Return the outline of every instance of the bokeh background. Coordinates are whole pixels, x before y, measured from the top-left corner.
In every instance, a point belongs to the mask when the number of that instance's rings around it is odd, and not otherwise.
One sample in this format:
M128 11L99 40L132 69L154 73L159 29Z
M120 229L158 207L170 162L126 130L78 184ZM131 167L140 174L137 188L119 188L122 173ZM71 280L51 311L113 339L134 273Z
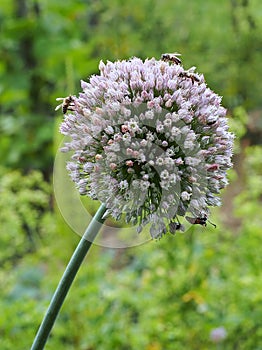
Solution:
M184 67L196 66L198 71L204 74L209 86L223 97L223 104L228 110L231 130L236 133L234 168L229 174L230 184L223 194L223 206L212 211L212 220L218 227L209 226L205 228L194 226L184 234L170 236L131 249L110 249L99 246L93 246L68 296L45 349L81 350L142 349L150 350L219 349L262 350L262 257L261 244L262 222L261 208L262 194L262 160L261 155L262 117L262 4L260 0L128 0L93 1L75 0L2 0L0 7L0 284L0 350L29 349L52 294L79 239L78 235L72 232L60 213L55 202L52 181L54 158L61 140L57 127L62 119L61 112L55 112L56 98L79 93L81 81L98 72L99 61L123 59L133 56L158 58L164 52L181 52ZM215 340L212 331L223 326L224 337ZM93 210L97 204L88 202L89 210Z

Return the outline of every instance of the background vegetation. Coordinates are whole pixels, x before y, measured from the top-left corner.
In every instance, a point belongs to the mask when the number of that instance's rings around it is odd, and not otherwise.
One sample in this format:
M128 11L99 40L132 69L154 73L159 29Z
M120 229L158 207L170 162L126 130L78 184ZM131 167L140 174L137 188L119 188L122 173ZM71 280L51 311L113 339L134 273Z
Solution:
M127 250L93 247L67 299L48 343L46 349L85 350L138 349L155 350L182 349L225 349L262 350L262 280L261 229L262 171L261 148L262 120L261 80L262 72L262 6L260 0L193 0L95 1L73 0L54 1L48 0L3 0L0 10L0 156L2 165L0 171L0 334L2 350L29 349L35 333L66 264L79 238L66 224L56 208L52 188L52 173L54 158L60 138L57 127L61 119L54 111L57 97L77 94L80 89L79 80L98 72L99 59L108 60L123 59L131 56L158 57L165 52L181 51L185 68L196 65L199 72L203 72L210 87L224 97L224 104L228 109L231 127L237 136L233 170L230 174L231 183L224 193L224 203L220 210L214 210L212 220L218 224L218 229L194 227L183 235L169 237ZM216 344L210 338L210 332L218 327L225 327L228 336L220 343Z

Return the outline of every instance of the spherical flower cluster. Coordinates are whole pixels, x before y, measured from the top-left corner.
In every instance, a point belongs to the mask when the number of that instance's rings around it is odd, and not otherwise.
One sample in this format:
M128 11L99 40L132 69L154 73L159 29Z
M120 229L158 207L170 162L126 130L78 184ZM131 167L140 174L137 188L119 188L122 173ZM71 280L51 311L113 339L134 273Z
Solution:
M227 336L227 332L225 328L222 325L221 327L215 328L211 330L210 334L210 338L214 343L218 343L223 341Z
M83 90L78 97L70 95L70 113L66 114L60 129L63 134L69 136L70 140L61 148L64 152L73 151L72 160L67 166L68 170L80 193L101 201L107 207L107 215L111 214L117 221L124 214L127 222L136 226L139 233L145 225L150 224L150 233L153 238L158 238L167 232L173 233L177 230L184 230L180 221L187 213L204 225L209 215L208 207L220 205L218 194L227 185L226 172L231 166L233 136L228 130L226 111L221 105L221 98L208 88L202 75L195 73L193 68L185 70L181 64L152 58L144 61L135 57L127 60L99 64L100 74L91 76L89 82L80 82Z

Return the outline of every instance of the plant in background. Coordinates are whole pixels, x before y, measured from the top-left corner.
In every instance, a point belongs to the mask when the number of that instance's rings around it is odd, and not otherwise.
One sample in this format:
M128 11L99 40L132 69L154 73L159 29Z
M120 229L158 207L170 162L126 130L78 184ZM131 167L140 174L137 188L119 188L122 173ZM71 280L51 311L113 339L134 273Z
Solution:
M50 214L48 210L50 206L51 194L51 187L43 178L42 174L38 171L32 171L24 175L19 171L9 171L5 168L0 168L0 220L1 224L0 231L0 243L2 250L0 260L0 265L3 266L7 263L15 264L28 253L35 251L37 243L45 230L47 220ZM11 238L12 244L9 243Z
M173 233L184 228L179 219L186 217L190 223L205 225L208 220L210 206L220 205L219 191L227 185L226 172L232 165L231 161L233 141L233 136L228 130L226 111L221 105L221 98L208 88L202 75L195 73L195 66L185 71L177 54L163 54L161 60L152 59L142 60L134 57L127 61L100 63L100 75L91 76L89 83L81 81L83 92L77 96L70 96L64 99L61 105L64 113L71 111L65 118L61 126L61 132L71 138L61 150L65 152L73 151L72 161L67 164L67 168L80 193L99 200L102 204L83 236L62 278L34 342L32 349L42 349L69 288L84 258L106 217L111 214L117 221L124 213L126 221L136 226L139 233L149 223L151 236L156 239L168 232Z
M226 330L222 325L221 327L215 328L211 330L210 335L210 340L215 343L219 343L223 341L227 336L227 332Z

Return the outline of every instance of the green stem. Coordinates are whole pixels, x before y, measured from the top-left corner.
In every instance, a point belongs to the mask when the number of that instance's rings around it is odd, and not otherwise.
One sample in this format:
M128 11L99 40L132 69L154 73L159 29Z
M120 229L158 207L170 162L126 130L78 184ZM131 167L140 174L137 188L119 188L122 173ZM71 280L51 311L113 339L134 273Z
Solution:
M34 340L31 350L39 350L43 349L48 338L50 332L55 322L56 318L68 292L73 281L88 251L91 246L94 239L98 233L104 221L102 218L106 210L105 206L102 204L96 213L85 232L73 254L68 264L53 296L49 306L41 324Z

